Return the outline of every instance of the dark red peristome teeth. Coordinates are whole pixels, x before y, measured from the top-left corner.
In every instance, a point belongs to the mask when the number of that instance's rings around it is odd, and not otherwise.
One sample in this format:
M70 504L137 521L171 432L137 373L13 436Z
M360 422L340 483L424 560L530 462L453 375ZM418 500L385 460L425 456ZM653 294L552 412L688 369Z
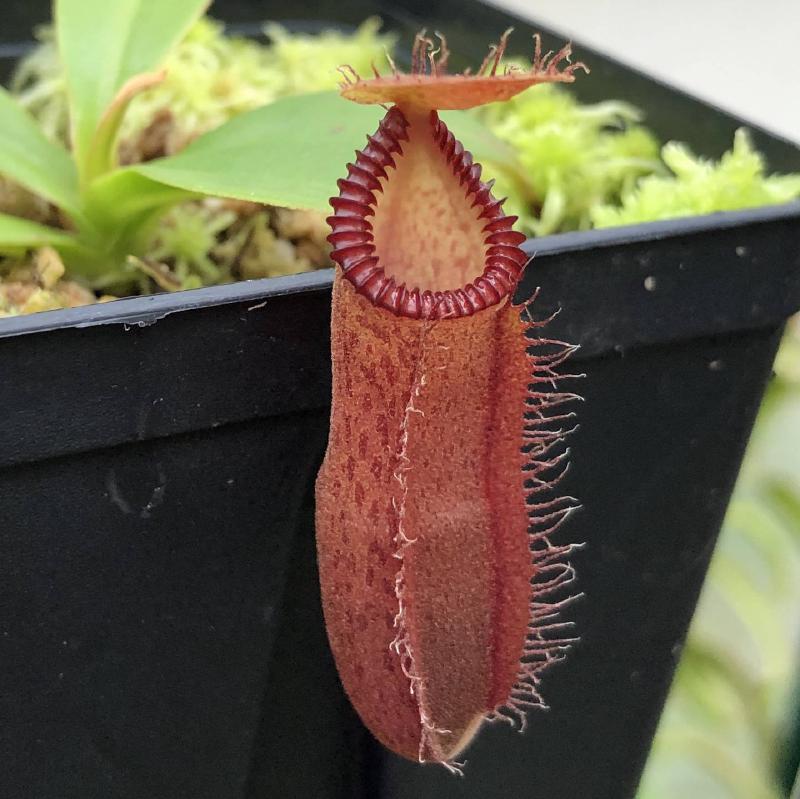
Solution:
M369 216L375 211L375 192L381 190L380 178L387 178L396 165L395 157L402 154L402 142L408 140L408 121L400 108L392 107L385 116L363 150L356 152L356 162L349 164L347 177L339 180L340 195L330 200L335 213L328 218L332 231L328 238L333 247L331 256L357 291L376 305L397 315L417 319L449 318L467 316L499 302L514 292L528 258L519 246L527 237L512 229L517 217L505 215L502 209L503 200L496 200L491 193L492 183L480 181L481 169L433 110L430 115L433 138L460 184L464 186L466 200L473 208L480 207L479 219L484 220L485 266L482 275L459 289L434 292L397 284L393 277L387 276L376 253Z

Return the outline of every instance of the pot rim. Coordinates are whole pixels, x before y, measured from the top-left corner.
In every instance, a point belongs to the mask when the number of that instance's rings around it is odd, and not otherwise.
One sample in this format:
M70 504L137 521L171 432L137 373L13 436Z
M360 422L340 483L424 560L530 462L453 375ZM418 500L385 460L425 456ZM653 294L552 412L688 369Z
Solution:
M120 324L132 327L146 327L172 314L217 306L251 301L255 304L288 295L331 291L333 268L291 275L243 281L217 286L143 296L134 296L76 308L60 309L0 319L0 339L64 329ZM761 225L784 221L797 222L800 241L800 200L785 204L609 228L556 234L539 238L529 238L521 248L533 258L526 271L535 275L538 263L551 257L594 250L600 252L610 249L669 240L709 232L724 231L752 225ZM523 277L523 283L530 283L529 275ZM522 295L531 294L523 288Z

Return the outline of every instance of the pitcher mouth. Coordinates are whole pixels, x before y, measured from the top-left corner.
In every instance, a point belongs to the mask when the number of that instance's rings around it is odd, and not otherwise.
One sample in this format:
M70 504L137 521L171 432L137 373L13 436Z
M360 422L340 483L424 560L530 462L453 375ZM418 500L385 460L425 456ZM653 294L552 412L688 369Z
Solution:
M396 106L389 110L363 150L356 152L356 162L349 164L347 177L339 180L340 195L331 199L334 215L328 218L332 231L328 238L333 247L331 256L355 290L376 306L411 319L438 319L468 316L498 303L514 292L529 257L518 247L527 237L511 228L518 217L505 215L502 209L503 202L492 195L492 182L480 181L481 169L434 111L416 115ZM388 189L404 155L404 144L409 147L410 115L415 122L415 136L429 135L428 148L446 167L447 186L435 187L437 191L448 192L473 243L467 264L447 263L447 242L435 241L439 251L438 268L428 267L429 285L422 285L417 266L406 266L418 256L423 262L426 257L426 241L454 235L448 224L418 242L418 253L406 242L399 242L399 249L386 244L381 238L379 200ZM423 228L432 224L426 217L426 205L411 198L404 205ZM458 239L451 239L454 249L464 249Z

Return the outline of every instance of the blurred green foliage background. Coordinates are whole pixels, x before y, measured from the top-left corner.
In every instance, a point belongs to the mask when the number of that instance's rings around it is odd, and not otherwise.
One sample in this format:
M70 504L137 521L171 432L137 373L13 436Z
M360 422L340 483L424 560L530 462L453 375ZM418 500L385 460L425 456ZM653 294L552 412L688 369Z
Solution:
M800 317L790 322L775 366L775 373L762 406L671 691L638 794L638 799L782 799L789 796L800 756L800 554Z

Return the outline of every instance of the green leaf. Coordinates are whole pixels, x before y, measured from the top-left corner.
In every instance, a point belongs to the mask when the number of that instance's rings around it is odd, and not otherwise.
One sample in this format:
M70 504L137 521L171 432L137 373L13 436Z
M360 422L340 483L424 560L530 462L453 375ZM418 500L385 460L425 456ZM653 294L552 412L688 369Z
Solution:
M22 218L0 213L0 252L11 252L49 245L56 248L76 252L81 248L75 237L68 232L41 224Z
M0 253L16 257L22 256L28 250L46 246L52 247L60 253L72 275L79 275L86 279L93 285L119 278L121 273L120 264L124 264L124 255L112 252L107 252L77 237L69 232L41 224L22 218L0 213Z
M79 203L76 172L74 165L65 149L47 139L31 115L19 105L6 90L0 87L0 173L35 193L54 203L72 216L79 216Z
M85 202L87 211L98 228L118 227L138 215L166 208L180 201L194 197L194 193L153 180L131 169L118 169L95 180L88 189Z
M112 171L118 165L117 152L117 140L121 124L129 105L136 95L160 83L165 77L165 69L158 72L139 74L127 81L119 90L101 118L93 136L85 164L85 178L88 185L96 178Z
M384 112L381 107L355 104L342 99L335 91L286 98L239 116L197 139L179 154L125 169L156 181L192 192L243 199L279 206L328 210L330 196L336 193L336 181L344 175L346 162L353 160L354 150L363 147L367 135L374 132ZM507 147L466 115L448 114L448 121L477 159L490 157L500 163L508 161Z
M346 163L353 159L354 150L363 146L366 135L374 131L383 112L379 107L352 104L342 99L334 91L286 98L234 118L218 128L200 137L176 155L134 166L130 170L162 183L202 194L231 197L281 206L327 210L329 197L336 192L336 180L344 175Z
M98 124L119 91L132 77L155 69L208 5L208 0L69 0L55 0L54 10L58 48L64 65L69 99L73 145L82 179L85 173L84 168Z

